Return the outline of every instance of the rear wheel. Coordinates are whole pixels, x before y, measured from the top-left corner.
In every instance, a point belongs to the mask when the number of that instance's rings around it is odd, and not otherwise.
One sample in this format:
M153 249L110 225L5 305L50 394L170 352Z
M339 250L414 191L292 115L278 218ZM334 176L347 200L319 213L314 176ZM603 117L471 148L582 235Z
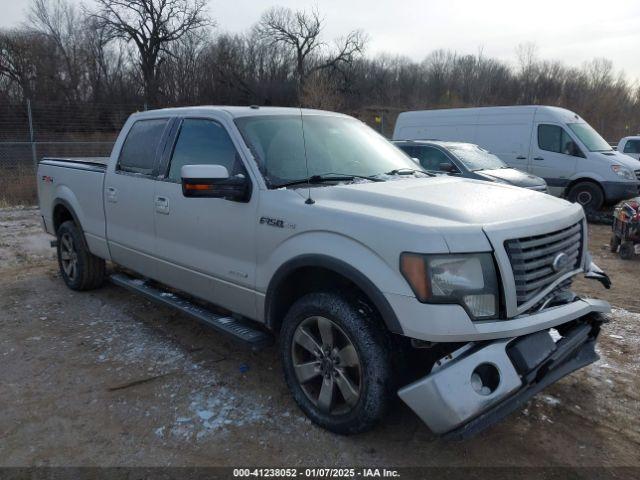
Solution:
M61 275L66 285L73 290L88 290L97 288L103 283L105 272L105 261L89 252L82 233L73 221L66 221L60 225L57 231L57 254L59 267Z
M590 182L580 182L570 188L568 195L568 200L575 203L579 203L585 210L592 211L597 211L601 209L604 202L604 195L601 188L597 184Z
M391 396L391 364L389 343L382 326L363 309L339 294L331 293L313 293L300 298L291 308L283 322L280 350L286 381L298 405L313 422L326 429L339 434L350 434L362 432L374 426L385 415Z
M629 260L633 258L635 254L635 250L633 242L629 241L625 241L620 244L619 254L620 258L625 260Z

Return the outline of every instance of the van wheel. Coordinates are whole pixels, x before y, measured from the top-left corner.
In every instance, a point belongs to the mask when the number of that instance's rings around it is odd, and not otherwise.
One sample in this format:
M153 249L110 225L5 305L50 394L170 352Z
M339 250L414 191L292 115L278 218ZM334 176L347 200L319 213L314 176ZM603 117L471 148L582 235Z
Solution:
M574 203L579 203L586 211L596 211L601 209L604 202L604 195L601 188L597 185L591 182L579 182L571 188L568 194L568 200Z
M616 253L621 243L621 239L616 234L612 234L611 236L610 243L610 252L612 253Z
M105 261L89 252L88 248L81 232L74 222L70 221L66 221L57 229L57 255L60 272L65 284L70 288L74 290L87 290L94 289L100 286L103 282L105 274Z
M379 323L361 308L338 293L311 293L297 300L284 318L281 334L280 351L286 382L295 400L304 413L315 423L323 428L338 434L351 434L363 432L373 427L386 413L392 394L391 359L388 336Z

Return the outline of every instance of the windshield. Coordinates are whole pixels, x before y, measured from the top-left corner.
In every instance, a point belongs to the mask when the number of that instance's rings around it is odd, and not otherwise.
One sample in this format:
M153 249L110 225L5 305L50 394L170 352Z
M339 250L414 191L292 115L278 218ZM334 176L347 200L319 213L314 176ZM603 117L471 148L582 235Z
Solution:
M592 152L612 151L612 147L587 123L567 123L568 126L588 150Z
M278 115L270 116L239 117L235 121L245 141L251 150L268 185L273 188L315 175L372 176L400 169L416 169L417 165L403 153L383 137L359 121L354 118L323 115Z
M507 165L495 155L475 145L456 145L447 147L470 171L485 170L498 169L507 167Z

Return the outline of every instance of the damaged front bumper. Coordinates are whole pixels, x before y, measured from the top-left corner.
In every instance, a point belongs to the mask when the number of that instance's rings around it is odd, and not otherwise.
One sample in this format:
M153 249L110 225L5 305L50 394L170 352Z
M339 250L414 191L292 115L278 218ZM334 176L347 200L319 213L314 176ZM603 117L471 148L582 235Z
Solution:
M595 343L605 317L596 311L557 327L562 338L555 342L548 329L524 336L487 342L471 342L438 362L429 375L399 390L398 395L434 432L449 438L467 438L494 424L515 410L544 388L572 372L598 360Z

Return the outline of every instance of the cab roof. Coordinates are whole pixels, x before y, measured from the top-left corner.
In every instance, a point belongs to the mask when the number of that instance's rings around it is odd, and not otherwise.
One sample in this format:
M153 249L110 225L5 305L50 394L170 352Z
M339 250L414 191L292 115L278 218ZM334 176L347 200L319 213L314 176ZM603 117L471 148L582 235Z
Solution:
M193 106L189 107L181 107L158 109L135 113L136 116L149 118L168 115L173 116L200 115L210 113L224 113L233 118L267 115L273 116L282 115L322 115L348 117L347 115L335 112L311 109L288 107L237 106Z

